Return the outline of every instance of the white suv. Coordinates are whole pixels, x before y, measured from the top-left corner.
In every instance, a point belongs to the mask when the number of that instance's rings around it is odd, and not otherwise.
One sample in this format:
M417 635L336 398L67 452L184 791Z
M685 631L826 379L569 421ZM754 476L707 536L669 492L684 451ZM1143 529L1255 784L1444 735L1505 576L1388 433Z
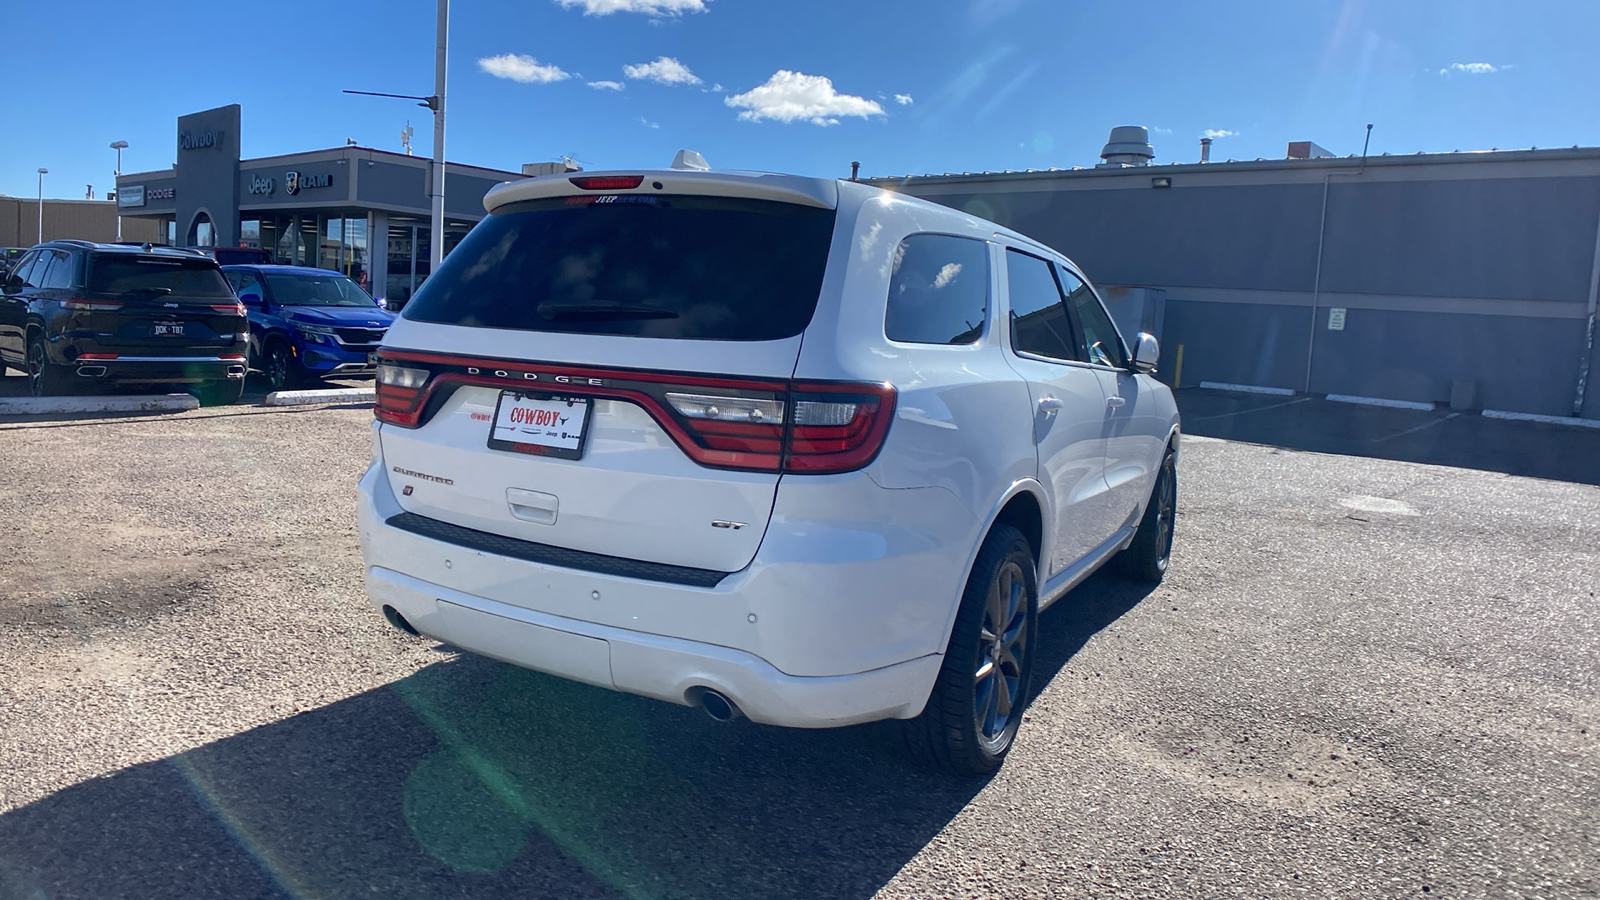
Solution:
M1141 333L1131 354L1087 280L1062 254L985 220L865 184L764 174L679 169L542 177L505 184L488 193L483 219L406 307L380 349L372 465L360 483L360 526L370 599L394 625L479 654L591 684L781 726L826 727L904 718L913 751L958 773L996 768L1013 740L1028 693L1038 612L1109 560L1149 582L1163 577L1171 545L1179 417L1170 390L1152 378L1156 339Z

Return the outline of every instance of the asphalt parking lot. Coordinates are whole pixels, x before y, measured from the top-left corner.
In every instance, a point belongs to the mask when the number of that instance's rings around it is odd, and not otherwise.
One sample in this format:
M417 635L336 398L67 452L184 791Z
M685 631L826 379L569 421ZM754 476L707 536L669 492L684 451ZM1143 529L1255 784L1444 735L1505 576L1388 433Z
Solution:
M365 604L353 512L355 481L368 460L370 410L231 408L143 418L0 423L8 474L0 486L0 897L1078 897L1592 897L1600 892L1600 487L1508 473L1492 454L1454 469L1404 460L1419 436L1450 429L1451 442L1492 443L1457 420L1383 409L1382 434L1363 410L1349 423L1265 435L1285 447L1193 437L1182 450L1177 541L1169 580L1154 592L1099 575L1043 616L1036 699L1007 766L988 782L953 781L904 763L889 723L819 733L713 723L701 713L576 685L458 653L393 631ZM1191 434L1270 426L1285 414L1218 396L1183 393ZM1523 427L1509 446L1590 473L1600 466L1585 439ZM1368 439L1424 425L1363 456L1313 452L1323 441Z

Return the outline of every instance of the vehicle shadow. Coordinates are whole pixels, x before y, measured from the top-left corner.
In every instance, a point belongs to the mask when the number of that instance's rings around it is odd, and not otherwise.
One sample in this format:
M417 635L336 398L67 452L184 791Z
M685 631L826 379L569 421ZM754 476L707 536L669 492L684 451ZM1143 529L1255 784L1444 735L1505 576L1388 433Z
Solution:
M1458 467L1589 484L1600 484L1600 429L1489 418L1473 413L1397 409L1335 402L1309 395L1286 397L1188 388L1175 392L1186 434L1315 452Z
M971 801L986 781L952 778L915 767L902 756L895 722L817 732L711 722L703 713L574 684L479 658L464 656L441 661L399 682L164 759L80 783L0 816L0 897L306 897L367 895L390 897L871 897ZM1098 631L1138 603L1148 590L1097 577L1042 616L1038 684L1044 684Z

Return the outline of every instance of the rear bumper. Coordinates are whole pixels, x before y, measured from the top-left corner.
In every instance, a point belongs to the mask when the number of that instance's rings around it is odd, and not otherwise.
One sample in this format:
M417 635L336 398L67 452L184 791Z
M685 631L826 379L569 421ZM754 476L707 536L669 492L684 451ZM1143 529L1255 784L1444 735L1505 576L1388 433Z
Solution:
M921 712L937 675L978 523L951 493L941 488L882 490L860 474L815 477L783 494L753 563L709 588L519 559L391 526L388 521L402 513L381 459L360 480L358 514L369 598L376 608L390 606L422 633L466 650L571 679L682 704L693 703L697 688L723 692L753 721L795 727L830 727L888 718L912 718ZM842 520L847 497L855 498L854 521Z
M173 383L198 382L234 379L242 380L247 372L244 358L204 357L133 356L120 356L111 360L80 359L65 364L75 373L76 380L84 382L122 382Z
M710 644L648 634L544 614L431 584L379 566L367 570L367 594L376 608L392 607L420 632L448 644L509 663L593 685L691 706L698 690L715 689L729 698L752 721L771 725L808 728L835 727L882 719L915 717L922 710L940 666L941 656L929 656L867 672L835 677L788 676L753 654Z

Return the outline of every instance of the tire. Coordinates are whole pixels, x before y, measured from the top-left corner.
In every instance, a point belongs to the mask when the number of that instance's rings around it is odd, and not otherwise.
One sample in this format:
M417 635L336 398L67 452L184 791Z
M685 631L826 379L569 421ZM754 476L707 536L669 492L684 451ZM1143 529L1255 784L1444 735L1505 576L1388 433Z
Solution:
M244 391L244 378L236 378L203 382L193 387L192 391L203 407L230 405L238 403Z
M262 362L262 370L268 383L269 391L280 391L294 388L300 380L296 370L297 364L291 354L289 346L281 340L274 340L267 345Z
M904 724L907 749L915 759L957 775L980 776L997 770L1012 745L1027 702L1034 653L1037 615L1037 591L1034 554L1028 542L1019 530L1002 524L993 529L982 545L965 589L940 671L922 715Z
M1130 545L1116 557L1116 567L1120 574L1127 579L1148 584L1158 584L1163 580L1169 566L1174 531L1177 483L1174 451L1169 447L1165 454L1144 515Z
M42 334L36 331L29 335L27 347L29 384L31 396L57 396L71 393L74 386L70 380L71 376L61 367L49 362Z

